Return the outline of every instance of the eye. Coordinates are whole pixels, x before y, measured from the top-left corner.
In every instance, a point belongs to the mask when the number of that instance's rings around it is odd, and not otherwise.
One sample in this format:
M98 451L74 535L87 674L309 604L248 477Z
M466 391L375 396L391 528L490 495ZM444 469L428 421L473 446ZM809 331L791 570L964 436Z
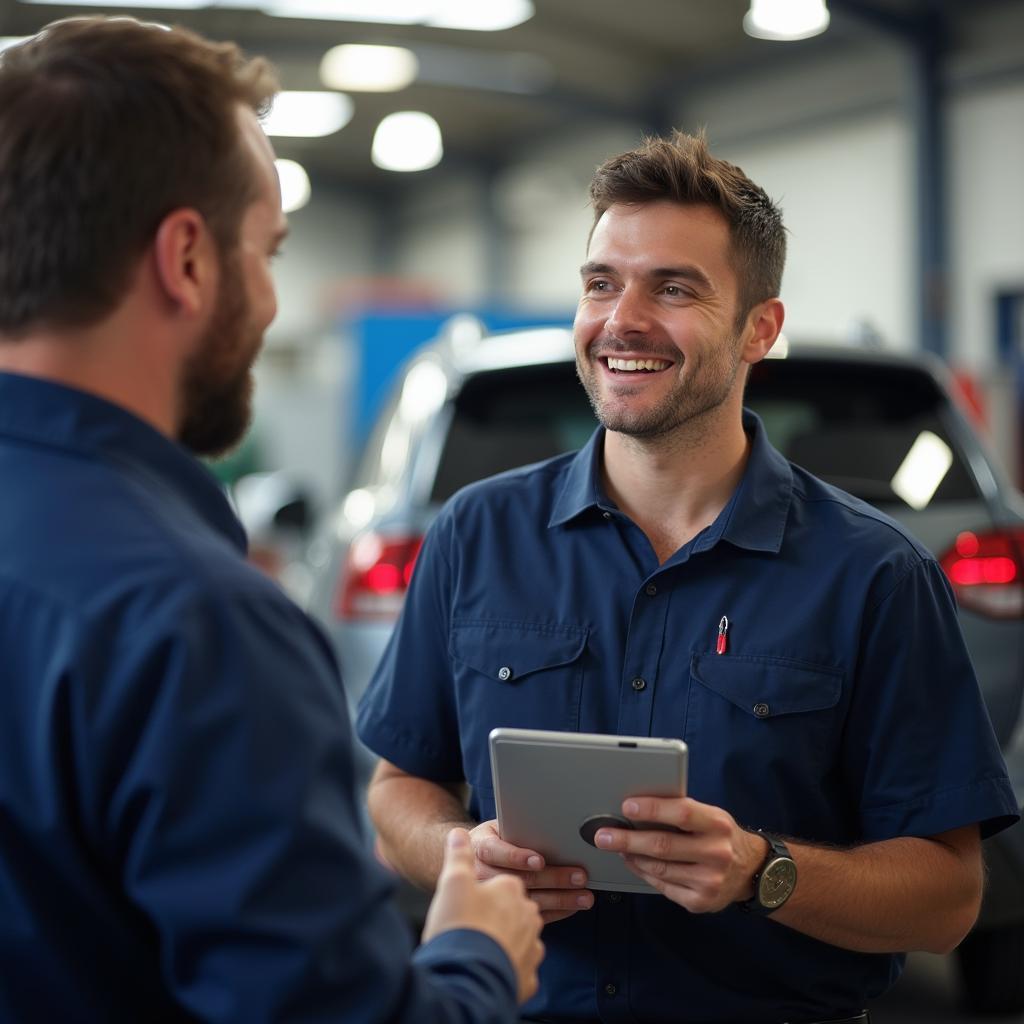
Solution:
M592 292L604 293L609 291L611 287L610 282L605 279L594 279L586 283L586 290Z
M676 284L667 284L662 288L663 293L669 297L676 298L685 298L691 295L689 291Z

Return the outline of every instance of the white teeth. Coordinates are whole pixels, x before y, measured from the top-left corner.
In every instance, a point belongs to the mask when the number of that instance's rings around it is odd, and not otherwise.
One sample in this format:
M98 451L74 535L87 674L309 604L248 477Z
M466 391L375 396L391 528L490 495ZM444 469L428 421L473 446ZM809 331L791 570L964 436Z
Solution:
M628 360L608 357L607 364L610 369L622 372L635 372L639 370L658 371L666 368L671 364L666 361L655 359Z

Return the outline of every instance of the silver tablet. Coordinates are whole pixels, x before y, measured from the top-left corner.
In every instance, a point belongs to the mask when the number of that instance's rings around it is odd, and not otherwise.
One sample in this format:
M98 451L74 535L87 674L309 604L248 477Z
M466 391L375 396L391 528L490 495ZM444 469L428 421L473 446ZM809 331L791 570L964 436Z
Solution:
M602 826L633 828L666 828L660 825L625 820L621 812L622 801L631 796L679 797L685 795L687 748L682 740L506 728L496 728L489 735L492 775L500 834L505 841L540 852L551 865L580 865L588 871L588 888L643 893L656 892L626 867L619 854L594 847L593 834Z

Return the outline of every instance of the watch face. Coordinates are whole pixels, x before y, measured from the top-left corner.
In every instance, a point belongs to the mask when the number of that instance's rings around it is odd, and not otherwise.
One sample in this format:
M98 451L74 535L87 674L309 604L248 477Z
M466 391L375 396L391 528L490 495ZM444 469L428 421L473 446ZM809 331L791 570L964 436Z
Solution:
M762 906L771 909L781 906L788 898L794 889L796 881L796 868L794 862L786 857L771 861L761 874L759 885L758 899Z

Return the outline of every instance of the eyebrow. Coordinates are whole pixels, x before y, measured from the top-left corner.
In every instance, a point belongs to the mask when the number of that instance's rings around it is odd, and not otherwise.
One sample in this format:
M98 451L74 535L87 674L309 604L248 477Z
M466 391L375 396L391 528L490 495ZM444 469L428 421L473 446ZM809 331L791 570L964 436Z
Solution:
M712 283L705 273L693 265L672 267L658 267L646 272L644 276L653 279L675 278L690 281L703 290L713 291ZM583 277L593 274L616 274L615 268L607 264L588 261L581 266L579 274Z

